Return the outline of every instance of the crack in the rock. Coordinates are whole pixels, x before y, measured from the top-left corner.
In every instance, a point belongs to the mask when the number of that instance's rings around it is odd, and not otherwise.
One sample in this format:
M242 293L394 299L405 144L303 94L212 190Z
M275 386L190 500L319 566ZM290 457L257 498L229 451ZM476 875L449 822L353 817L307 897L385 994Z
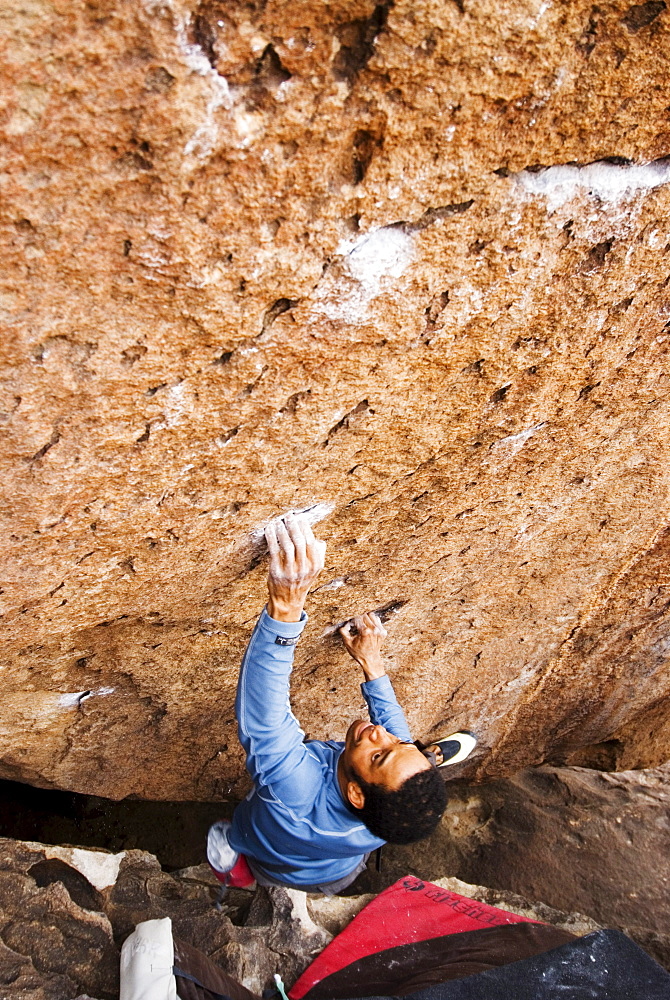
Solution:
M265 313L263 317L261 331L259 337L267 332L278 317L284 313L294 309L300 303L300 299L291 299L287 297L276 300L272 305Z
M228 743L222 743L211 756L206 759L197 772L195 779L195 786L198 787L202 780L208 767L219 757L228 750Z
M280 408L279 413L280 415L291 414L295 414L300 403L311 396L312 391L311 388L293 393L287 400L283 407Z
M340 25L336 30L340 46L332 65L333 76L337 79L346 80L351 84L362 70L366 68L374 53L376 41L386 27L389 12L394 4L394 0L384 0L374 8L370 18L353 20Z
M356 497L349 501L346 505L347 508L351 507L366 500L379 495L382 491L381 489L359 497Z
M384 624L391 619L392 616L400 611L405 605L409 603L408 599L403 599L399 598L388 602L372 611L380 620ZM349 618L326 628L322 634L322 638L326 641L333 641L339 639L339 630L347 625L353 623L353 618Z
M32 465L42 459L53 446L59 442L61 436L59 431L54 427L50 438L36 453L26 460L28 464Z
M206 15L206 5L200 4L195 13L192 19L191 26L191 32L193 43L198 46L210 64L211 68L216 70L217 64L217 58L214 46L216 39L216 34L210 20Z
M222 444L227 444L231 440L239 433L241 425L238 425L224 432L218 437L218 441Z
M504 755L510 740L514 739L518 733L517 723L532 703L536 702L539 697L555 675L564 658L574 649L576 642L575 637L594 619L595 615L606 607L625 578L644 557L654 549L663 535L670 531L669 526L665 523L656 530L644 545L627 558L612 580L595 599L579 616L578 620L561 642L555 655L550 659L541 675L537 677L513 708L506 720L505 731L491 750L485 766L488 771L493 763ZM665 606L656 617L661 617L666 611Z
M145 429L143 433L135 439L135 444L142 444L146 443L149 439L151 430L151 421L145 423Z
M620 22L624 25L631 34L635 34L653 22L666 8L666 3L662 0L647 0L647 2L631 6L623 17L620 18Z
M448 558L454 554L449 552L440 557L432 563L427 566L426 571L432 568Z
M613 246L613 240L607 240L593 246L585 258L578 267L579 272L585 274L591 274L603 267L607 256L610 252Z
M352 158L352 179L354 187L361 183L365 177L376 150L381 149L384 141L384 135L369 129L360 129L355 132L353 139Z
M404 222L392 224L403 229L409 235L422 231L435 223L444 219L453 217L464 213L470 209L474 203L474 198L466 201L428 209L414 222Z
M353 419L357 416L368 411L374 415L374 411L369 407L367 397L350 410L334 425L330 429L327 433L325 441L322 443L322 447L327 447L330 443L331 439L343 429L349 429Z
M278 317L295 308L302 300L284 297L278 299L264 312L260 332L237 343L232 348L225 350L212 361L213 365L225 366L231 362L237 353L261 343L268 332Z

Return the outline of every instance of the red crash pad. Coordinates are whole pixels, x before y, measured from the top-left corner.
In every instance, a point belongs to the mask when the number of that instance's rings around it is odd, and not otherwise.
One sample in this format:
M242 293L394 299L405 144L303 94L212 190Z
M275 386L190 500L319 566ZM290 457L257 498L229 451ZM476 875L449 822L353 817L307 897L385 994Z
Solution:
M307 969L289 992L290 1000L300 1000L321 980L362 957L397 946L426 940L431 938L502 925L534 921L448 891L436 885L411 876L406 876L382 892L363 909L352 921L324 950Z

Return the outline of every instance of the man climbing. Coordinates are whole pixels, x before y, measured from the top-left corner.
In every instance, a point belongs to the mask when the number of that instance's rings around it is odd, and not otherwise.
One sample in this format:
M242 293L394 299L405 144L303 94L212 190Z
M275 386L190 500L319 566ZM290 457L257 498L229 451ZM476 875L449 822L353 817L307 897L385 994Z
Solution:
M283 885L333 895L347 887L364 868L368 854L388 841L405 845L427 836L437 826L446 805L445 785L435 766L435 757L415 746L379 654L386 631L372 612L358 617L339 630L346 648L361 667L366 681L361 686L373 722L358 719L350 725L344 742L306 741L289 705L289 686L294 650L308 617L303 610L307 593L323 568L326 542L316 540L307 521L289 515L268 525L265 532L269 552L268 601L255 627L242 662L236 701L239 734L254 788L236 809L232 824L221 820L209 829L206 855L219 880L229 885L247 885L255 879L262 885ZM430 748L450 760L461 759L469 753L468 733L463 740Z

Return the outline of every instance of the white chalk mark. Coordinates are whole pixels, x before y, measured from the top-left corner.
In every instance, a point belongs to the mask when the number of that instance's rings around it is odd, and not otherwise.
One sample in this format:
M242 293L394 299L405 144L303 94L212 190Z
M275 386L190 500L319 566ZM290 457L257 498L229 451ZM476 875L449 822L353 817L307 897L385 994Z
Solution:
M513 180L529 194L546 197L549 210L553 210L573 198L583 190L591 196L606 202L614 202L643 193L670 182L670 158L645 164L617 164L606 162L597 162L583 166L557 165L535 172L525 170L513 175Z
M81 705L82 702L93 696L106 696L111 694L115 691L115 687L101 687L101 688L90 690L84 690L77 692L65 692L60 695L58 701L58 706L62 708L69 708Z
M265 526L273 520L280 518L284 518L289 514L297 515L305 519L311 525L315 524L329 515L335 507L334 503L326 502L318 502L303 508L292 508L284 513L270 519L251 531L252 536L264 537Z
M222 107L230 110L233 104L227 80L213 68L200 47L188 42L187 29L191 17L190 13L184 18L178 19L176 26L178 43L187 64L192 71L206 78L211 86L211 94L207 102L204 120L184 147L184 156L194 154L201 159L206 159L211 155L218 137L219 128L215 118L216 111Z
M404 272L411 259L413 246L411 237L399 227L383 227L359 239L347 254L349 270L358 281L376 295L383 277L400 277Z
M311 525L317 523L327 517L335 509L335 504L331 502L318 502L308 505L302 508L295 508L279 516L284 517L290 513L298 515L306 520Z
M528 440L539 430L545 426L545 422L541 422L516 434L499 439L491 445L489 450L496 453L501 453L502 457L506 458L510 458L517 454L523 447Z
M383 277L400 277L404 272L411 259L413 246L411 237L399 227L382 227L360 237L354 241L340 241L336 253L347 258L347 267L353 278L361 284L371 297L378 294Z
M240 145L245 148L252 144L255 139L262 133L264 124L264 119L261 114L248 112L241 108L235 110L234 117L235 127L240 140Z
M193 408L188 406L187 391L187 385L183 382L180 382L167 388L164 398L164 414L165 422L164 426L170 428L180 423L185 412L189 411Z
M293 508L280 515L275 516L284 518L289 514L297 515L305 519L310 525L314 525L328 516L335 509L335 504L330 502L317 502L302 508ZM251 537L254 542L264 540L264 533L266 525L277 518L272 517L251 531Z
M191 20L191 11L184 15L179 12L173 0L143 0L143 4L149 13L155 15L161 7L170 9L173 16L177 44L187 66L193 73L203 77L208 81L211 91L206 104L204 119L184 147L184 156L194 155L200 159L207 159L211 154L218 138L219 128L215 118L216 111L220 108L232 109L233 101L227 80L214 68L200 46L189 41L188 30Z
M528 30L534 29L547 11L551 8L551 4L548 0L546 0L540 4L534 16L529 19L524 26Z
M368 316L370 302L381 293L385 280L401 277L412 259L413 249L412 237L401 228L391 226L380 228L362 236L355 241L343 241L338 245L337 254L346 258L346 266L352 281L345 285L340 282L326 281L317 292L318 300L317 307L330 318L355 324Z
M79 691L81 692L64 693L60 695L58 703L60 707L67 708L79 705L82 699L87 693L86 691Z

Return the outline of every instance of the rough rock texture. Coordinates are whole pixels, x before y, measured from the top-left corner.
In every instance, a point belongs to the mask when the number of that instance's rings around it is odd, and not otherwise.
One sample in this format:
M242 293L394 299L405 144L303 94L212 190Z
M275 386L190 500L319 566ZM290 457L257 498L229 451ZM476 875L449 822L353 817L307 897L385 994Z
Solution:
M450 802L439 833L415 848L385 848L384 877L390 881L409 870L431 880L446 871L468 881L481 882L495 890L510 890L530 899L538 898L562 910L585 912L605 926L622 929L658 961L670 967L670 766L644 772L600 773L580 768L540 768L525 771L513 778L471 788L461 785L452 785Z
M213 908L219 888L207 866L173 875L165 873L152 855L137 850L118 854L58 848L6 839L0 841L0 984L3 1000L59 1000L84 992L104 1000L118 997L119 948L138 921L170 916L176 936L200 948L251 989L259 993L271 983L275 970L293 981L333 935L313 922L307 912L305 893L281 890L258 890L249 908L250 893L237 892L237 897L248 897L243 916L246 926L234 925L228 915Z
M271 985L277 971L289 987L324 947L373 896L327 899L292 890L258 888L255 893L232 889L222 912L212 906L219 890L208 865L165 874L153 856L140 850L113 854L0 839L0 994L3 1000L62 1000L82 993L105 1000L118 997L118 968L120 947L138 921L170 916L175 934L189 944L195 945L255 993ZM449 879L440 881L446 888L565 928L576 934L588 933L599 925L577 914L565 914L514 896Z
M364 607L398 610L390 639L395 681L417 735L466 724L482 737L468 774L491 778L579 753L581 765L605 755L612 769L659 765L670 756L667 563L670 546L667 343L670 314L670 121L666 83L670 12L665 3L484 1L243 0L8 0L0 11L5 153L1 170L2 394L3 697L0 712L0 776L113 797L217 798L244 788L231 707L239 657L265 593L256 531L270 515L315 504L331 546L294 676L296 709L313 735L337 737L359 710L357 671L323 630Z

